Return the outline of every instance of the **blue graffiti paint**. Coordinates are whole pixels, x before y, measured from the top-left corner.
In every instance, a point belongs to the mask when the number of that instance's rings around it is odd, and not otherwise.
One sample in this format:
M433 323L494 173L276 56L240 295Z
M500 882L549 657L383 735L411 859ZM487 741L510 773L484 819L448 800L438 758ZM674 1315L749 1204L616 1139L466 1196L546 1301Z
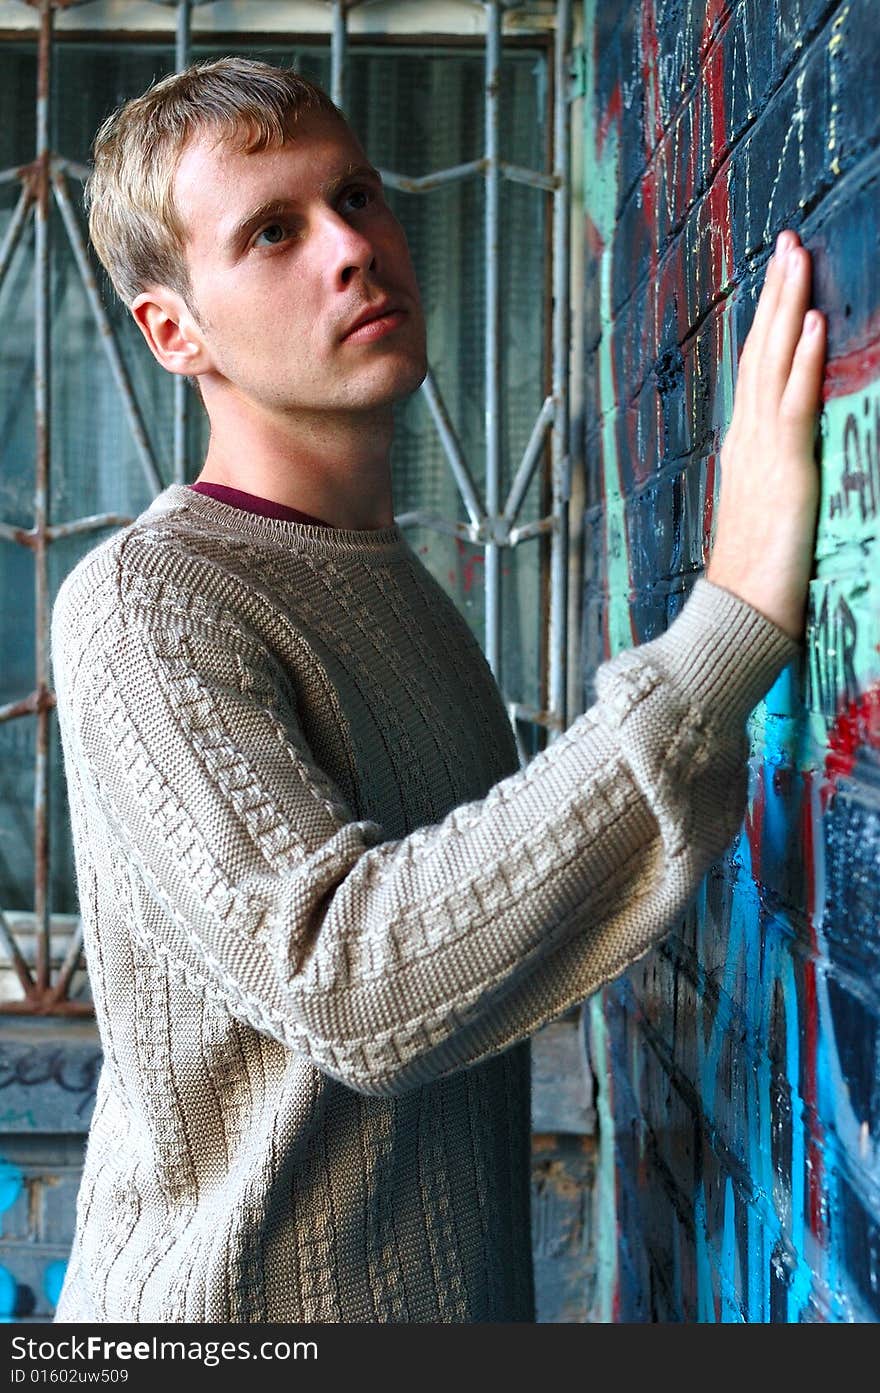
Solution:
M17 1302L17 1283L12 1273L4 1266L0 1265L0 1322L7 1323L13 1320L15 1314Z
M729 930L718 1006L712 1020L707 1045L702 1024L698 1032L700 1090L707 1123L713 1130L723 1124L715 1105L723 1048L734 1019L758 1057L757 1067L749 1071L735 1142L745 1160L754 1188L746 1213L748 1256L745 1289L736 1274L735 1201L732 1183L726 1183L721 1264L722 1319L742 1320L742 1313L728 1302L728 1290L740 1290L748 1322L767 1322L770 1318L770 1263L783 1229L773 1204L774 1172L771 1140L771 1073L768 1050L774 986L779 979L783 988L786 1034L785 1071L793 1109L790 1247L793 1251L787 1276L789 1320L797 1321L809 1301L813 1277L804 1255L806 1228L804 1172L805 1159L803 1102L800 1089L800 1030L793 965L785 940L793 931L781 910L770 917L755 890L761 869L753 864L750 840L743 835L736 856L736 878L729 916ZM760 867L781 866L790 846L793 810L774 778L774 771L791 766L796 699L789 670L782 674L751 719L753 751L760 745L752 764L751 807L761 798ZM697 1275L699 1287L711 1282L710 1257L704 1237L702 1260L698 1250ZM706 1221L702 1186L695 1197L694 1212L698 1228ZM701 992L700 1012L707 1009Z
M697 1285L697 1318L700 1323L715 1323L712 1276L707 1231L707 1220L704 1183L701 1177L698 1183L694 1201L696 1267Z
M13 1207L23 1188L24 1181L21 1169L16 1165L0 1159L0 1214Z
M732 1180L728 1177L725 1187L724 1216L721 1263L721 1319L723 1323L742 1323L741 1317L735 1297L736 1245L735 1220L735 1204Z
M797 995L793 963L790 955L784 954L782 965L786 1035L786 1070L792 1103L792 1149L790 1183L791 1187L791 1240L796 1254L803 1258L807 1231L805 1176L806 1154L804 1128L804 1105L799 1086L800 1070L800 1033L797 1008ZM788 1321L797 1324L808 1303L812 1284L812 1275L805 1261L800 1261L789 1278L788 1305Z
M668 1007L668 1054L694 1084L695 1175L681 1174L697 1226L682 1233L660 1186L627 1205L618 1240L623 1253L652 1235L648 1264L625 1271L617 1309L640 1319L647 1305L634 1284L654 1273L686 1319L792 1321L880 1319L877 1186L879 1122L876 907L880 852L878 669L876 559L880 493L880 308L870 272L876 239L876 175L880 165L880 115L865 98L852 54L880 56L875 0L793 6L631 0L615 8L584 0L586 50L585 154L603 183L585 191L589 253L587 439L607 469L591 468L592 529L607 542L622 517L624 550L601 556L589 582L622 631L630 613L639 639L651 638L673 611L668 595L706 556L716 514L718 446L730 419L735 348L745 337L772 236L783 225L796 226L814 255L814 302L828 314L830 350L821 421L822 501L804 659L785 671L751 719L751 783L746 833L697 896L693 963L689 920ZM607 991L608 1033L628 1042L613 1062L632 1087L618 1088L620 1191L627 1194L641 1157L623 1129L663 1129L661 1094L640 1089L639 1066L645 1043L633 998ZM679 497L669 482L673 473L700 486Z
M53 1308L57 1305L68 1264L66 1260L59 1259L50 1262L44 1270L43 1279L43 1289L48 1302Z

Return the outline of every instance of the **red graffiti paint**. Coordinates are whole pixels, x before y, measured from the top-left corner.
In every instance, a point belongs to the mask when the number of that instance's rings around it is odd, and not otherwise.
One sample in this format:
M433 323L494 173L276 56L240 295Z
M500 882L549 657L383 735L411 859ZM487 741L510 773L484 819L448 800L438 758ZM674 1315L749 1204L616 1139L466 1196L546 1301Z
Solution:
M659 47L654 0L649 0L642 6L640 41L642 59L641 71L645 103L646 120L643 127L646 162L650 162L654 147L658 145L663 135L663 120L660 105L659 76Z
M710 45L715 37L715 31L721 27L722 21L728 20L730 7L729 0L707 0L704 23L699 52L699 58L700 68L704 66Z
M880 750L880 684L870 688L858 698L842 707L828 736L828 750L825 761L825 779L820 794L823 814L837 788L840 780L852 772L859 747L866 746Z
M803 1094L806 1116L810 1123L806 1165L807 1209L810 1230L823 1245L827 1238L823 1215L824 1164L822 1146L815 1130L819 1127L817 1066L818 1050L818 1010L815 963L818 953L816 890L814 827L812 812L812 770L803 773L804 790L802 805L802 846L806 885L806 909L811 955L803 964L804 997L803 1012L804 1045L803 1054Z
M611 356L621 492L627 498L624 473L640 484L657 466L664 438L664 396L658 391L655 404L642 399L641 417L630 399L643 363L654 364L659 354L659 329L668 327L672 307L690 333L695 320L687 294L693 278L684 273L682 256L694 251L700 315L710 310L715 369L727 368L724 354L731 341L728 294L733 288L734 259L728 126L725 105L725 38L735 5L726 0L705 0L701 23L697 86L686 114L662 110L665 85L661 80L657 0L641 0L638 10L639 63L642 93L641 146L644 166L638 180L640 220L635 229L628 223L612 254L632 261L625 268L641 296L629 320L633 332L623 335L620 321L601 325L615 346ZM824 882L824 817L833 815L833 801L844 780L856 771L860 750L880 748L880 684L840 708L827 740L823 766L804 773L800 832L805 879L804 896L811 950L797 965L802 995L801 1087L808 1125L806 1143L806 1205L809 1228L822 1247L828 1246L826 1155L818 1101L819 1016L817 963L822 960L817 934L824 906L817 902L817 888ZM841 352L827 363L823 392L824 401L863 391L880 378L880 312L861 330L859 347L840 344ZM760 883L765 830L770 833L766 801L773 769L760 763L743 830L751 852L751 874ZM703 561L709 557L719 456L714 452L707 458L702 523ZM597 143L600 155L612 129L625 121L618 82L602 116ZM687 253L666 249L666 238L692 216L699 222L696 246L682 236ZM838 336L845 332L844 318L829 293L828 310ZM623 1307L618 1271L613 1292L614 1320ZM596 230L588 223L590 252L601 245ZM683 116L679 128L669 125L678 113ZM608 653L608 610L603 632ZM693 209L698 187L703 201ZM685 1258L681 1271L693 1277ZM677 144L689 127L691 139Z
M474 567L484 563L484 556L481 552L471 551L469 556L465 549L465 542L460 538L456 536L455 541L462 567L462 579L464 594L469 593L473 587L474 579Z
M818 1044L818 1010L815 962L820 953L816 926L824 907L816 903L816 866L815 827L812 813L813 771L803 773L804 788L802 830L802 844L806 883L806 911L812 953L804 965L804 1022L803 1087L806 1112L811 1124L807 1155L808 1214L811 1231L824 1244L827 1240L827 1227L823 1210L824 1164L821 1136L815 1134L819 1126L817 1068ZM819 793L820 814L825 815L841 780L852 773L859 749L865 746L880 748L880 684L876 684L856 699L841 706L827 739L827 750Z
M730 216L729 163L726 169L720 167L727 147L727 134L724 85L723 47L719 41L708 51L715 32L728 12L727 0L710 0L706 10L701 46L701 69L704 79L704 89L710 106L712 169L716 171L705 199L708 207L712 288L715 293L723 288L725 263L729 274L733 266L733 242ZM723 315L715 315L715 363L723 361Z
M619 81L615 86L607 107L600 120L597 137L597 159L601 160L606 139L613 122L622 120L622 94Z
M659 168L664 136L660 89L659 48L654 0L649 0L642 7L640 37L642 86L645 97L645 118L643 128L644 172L641 179L641 201L647 238L648 262L649 312L645 313L642 323L639 349L642 361L651 362L656 358L660 312L658 296L650 290L657 286L660 236L659 217ZM634 471L639 482L650 472L651 462L641 456L653 456L657 451L638 448L636 413L631 412L627 421ZM654 406L654 439L660 444L662 425L661 404L658 392ZM627 381L633 380L627 371Z
M763 765L760 771L754 796L746 811L744 827L750 850L752 879L757 882L760 878L760 873L766 798L764 779L765 771Z
M866 344L828 361L823 386L823 401L865 390L880 377L880 314L876 323L871 326L873 332Z
M605 249L605 243L598 228L588 213L585 213L585 243L590 253L598 263Z

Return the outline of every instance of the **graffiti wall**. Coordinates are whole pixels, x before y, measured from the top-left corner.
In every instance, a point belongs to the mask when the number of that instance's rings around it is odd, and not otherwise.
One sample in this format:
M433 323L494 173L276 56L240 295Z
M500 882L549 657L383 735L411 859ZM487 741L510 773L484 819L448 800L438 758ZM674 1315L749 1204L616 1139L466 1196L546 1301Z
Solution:
M875 97L880 45L876 0L623 0L616 6L585 0L583 49L586 339L585 702L595 666L613 651L659 634L681 607L711 543L720 443L729 422L736 365L777 232L794 226L813 255L815 303L829 316L829 356L820 433L822 499L804 658L784 672L750 719L750 796L743 827L667 940L586 1007L601 1133L594 1230L597 1246L593 1320L779 1322L880 1320L880 437L880 107Z
M73 1235L76 1197L80 1180L84 1139L92 1113L102 1056L93 1021L5 1016L0 1041L0 1323L50 1320L61 1288Z

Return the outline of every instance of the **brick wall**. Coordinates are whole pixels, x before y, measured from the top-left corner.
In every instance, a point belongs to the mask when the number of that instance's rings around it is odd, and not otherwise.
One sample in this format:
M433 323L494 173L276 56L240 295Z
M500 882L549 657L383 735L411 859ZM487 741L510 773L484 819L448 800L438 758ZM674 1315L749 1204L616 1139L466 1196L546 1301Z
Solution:
M5 1016L0 1041L0 1322L45 1321L51 1317L61 1286L73 1236L76 1196L80 1181L84 1138L94 1105L95 1087L102 1057L94 1021Z
M876 0L624 0L614 5L585 0L582 64L585 210L585 439L587 466L584 609L585 703L596 664L615 650L658 634L677 612L706 558L717 490L719 446L730 417L735 367L777 231L794 226L815 257L815 301L829 316L829 360L821 428L822 498L805 659L785 672L752 716L749 810L737 839L707 877L691 910L660 948L586 1006L601 1136L596 1188L593 1320L718 1321L876 1321L880 1315L880 578L876 523L880 501L880 104L876 99L880 36Z

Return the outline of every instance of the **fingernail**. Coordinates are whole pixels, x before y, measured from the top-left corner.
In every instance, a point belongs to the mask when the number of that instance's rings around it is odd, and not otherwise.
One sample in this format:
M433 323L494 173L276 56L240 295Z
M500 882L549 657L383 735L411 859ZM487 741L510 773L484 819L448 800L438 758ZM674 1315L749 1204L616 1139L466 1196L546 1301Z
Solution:
M791 236L786 230L779 234L776 244L776 251L781 260L793 245L793 240Z
M796 252L796 248L792 246L787 249L785 257L785 267L787 276L794 276L799 272L800 266L800 259Z
M817 333L821 326L821 315L817 312L812 311L807 314L805 322L805 328L807 333L812 335Z

